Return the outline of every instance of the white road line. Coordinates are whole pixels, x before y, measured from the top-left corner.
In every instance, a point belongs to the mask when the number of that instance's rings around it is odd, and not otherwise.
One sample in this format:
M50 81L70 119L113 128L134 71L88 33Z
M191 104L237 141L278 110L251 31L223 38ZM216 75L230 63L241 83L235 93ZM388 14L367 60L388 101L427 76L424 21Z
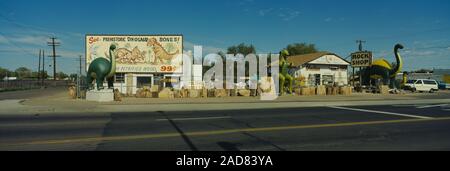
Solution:
M194 118L177 118L171 119L169 120L176 121L185 121L200 120L206 120L221 119L227 119L231 118L230 116L227 116L223 117L210 117ZM168 121L168 119L156 119L156 121Z
M362 109L353 108L341 107L334 106L330 106L328 107L337 109L346 110L358 111L362 112L375 113L391 115L407 117L423 119L433 119L432 117L428 117L422 116L413 115L397 113L381 111L370 110Z
M417 105L390 105L393 107L417 107Z
M449 105L447 104L440 104L436 105L429 105L416 107L416 108L421 109L429 108L438 107L443 107Z

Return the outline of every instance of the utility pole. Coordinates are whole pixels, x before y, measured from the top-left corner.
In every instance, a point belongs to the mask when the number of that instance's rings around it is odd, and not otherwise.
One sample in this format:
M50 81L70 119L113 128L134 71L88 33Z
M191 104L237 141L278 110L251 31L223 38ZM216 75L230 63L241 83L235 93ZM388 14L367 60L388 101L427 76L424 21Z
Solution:
M79 73L81 77L82 75L82 55L79 55Z
M39 60L38 64L39 62L38 66L37 75L38 81L37 79L38 83L39 84L41 77L41 69L40 71L41 67L41 59L42 51L40 48L39 53Z
M53 51L53 55L48 57L53 57L53 75L55 81L56 79L56 57L60 57L56 55L56 46L60 46L60 44L61 43L54 41L58 38L54 37L49 38L51 39L51 42L48 42L48 46L52 46Z
M79 55L79 73L77 81L77 96L78 98L82 98L81 95L81 86L82 80L81 82L82 74L82 55Z
M46 76L45 71L45 52L46 51L42 50L42 57L43 55L42 62L42 71L41 75L42 73L41 78L42 78L41 82L42 80L41 86L44 87L45 87L45 82L44 84L45 78L45 74Z
M358 47L359 52L362 52L363 50L363 43L367 43L366 42L365 40L358 40L355 42L359 44ZM362 67L359 67L359 85L362 86Z
M366 41L362 40L358 40L355 42L359 44L358 50L360 51L363 51L363 43L366 43Z

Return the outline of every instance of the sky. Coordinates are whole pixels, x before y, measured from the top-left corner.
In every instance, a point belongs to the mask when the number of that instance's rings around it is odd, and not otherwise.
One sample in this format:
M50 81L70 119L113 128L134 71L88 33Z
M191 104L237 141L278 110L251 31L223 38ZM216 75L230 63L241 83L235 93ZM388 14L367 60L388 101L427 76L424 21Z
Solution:
M123 0L0 0L0 67L12 70L22 66L37 70L38 55L39 49L44 49L48 55L51 49L46 43L51 36L56 36L61 43L56 52L63 57L57 59L57 69L67 73L76 73L79 68L79 55L84 55L84 34L183 34L185 50L192 50L194 45L203 45L204 54L225 51L227 47L241 43L252 44L256 47L258 53L277 53L289 44L306 42L315 44L319 50L333 52L345 58L351 53L357 50L356 40L365 40L364 49L373 51L375 58L384 58L394 63L393 47L397 42L402 44L407 48L401 51L405 61L404 70L408 71L420 69L450 68L450 1L444 0L287 0ZM46 64L50 64L51 58L46 58Z

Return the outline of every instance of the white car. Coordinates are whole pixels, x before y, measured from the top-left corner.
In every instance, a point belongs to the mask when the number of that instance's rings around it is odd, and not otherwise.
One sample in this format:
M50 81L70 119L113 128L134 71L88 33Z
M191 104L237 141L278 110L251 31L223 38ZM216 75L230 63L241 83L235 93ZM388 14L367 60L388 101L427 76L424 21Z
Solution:
M405 83L405 88L410 90L414 92L416 91L423 92L434 92L439 90L437 81L436 80L424 79L419 79L415 80L408 80L406 84Z

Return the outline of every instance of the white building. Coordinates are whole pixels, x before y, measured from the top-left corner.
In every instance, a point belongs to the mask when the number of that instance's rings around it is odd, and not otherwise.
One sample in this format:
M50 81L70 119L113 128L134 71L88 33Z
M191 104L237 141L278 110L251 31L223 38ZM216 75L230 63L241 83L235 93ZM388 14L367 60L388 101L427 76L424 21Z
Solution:
M291 71L295 78L304 77L307 86L326 85L336 85L341 86L348 85L348 68L350 65L350 63L339 56L333 53L327 52L320 52L311 54L292 56L288 57L287 61L293 64Z
M160 90L163 88L178 88L184 71L182 55L186 53L183 50L183 35L107 35L99 34L97 35L85 35L86 55L86 71L88 71L90 64L98 58L106 58L109 62L111 53L114 53L116 73L114 77L114 88L119 90L122 94L134 95L139 89L148 88L154 88ZM115 52L109 51L112 44L116 47ZM199 66L197 66L194 68L197 74ZM104 83L104 87L107 87L107 83ZM192 68L189 68L191 73Z
M10 81L17 80L17 77L5 77L4 76L3 81Z

